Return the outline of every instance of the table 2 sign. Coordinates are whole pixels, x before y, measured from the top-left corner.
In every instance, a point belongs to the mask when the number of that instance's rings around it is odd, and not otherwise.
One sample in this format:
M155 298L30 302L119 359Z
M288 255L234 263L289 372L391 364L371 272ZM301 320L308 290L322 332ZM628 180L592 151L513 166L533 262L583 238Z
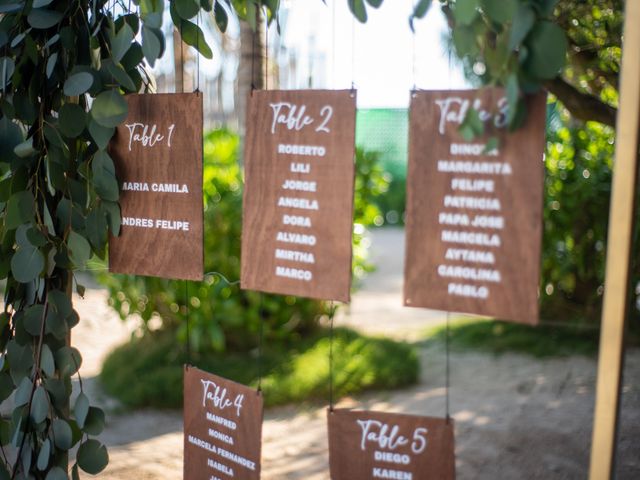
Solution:
M525 125L514 132L507 132L507 102L502 90L490 88L479 91L427 91L415 93L411 103L409 165L407 200L407 243L405 269L405 305L486 315L528 323L538 323L538 291L542 226L543 158L545 139L545 95L528 98L528 117ZM486 135L471 142L465 141L458 130L470 108L475 108L485 125ZM498 137L498 148L491 150L485 147L490 136Z
M256 391L247 387L207 373L192 367L185 367L184 376L184 480L227 480L231 479L250 480L260 478L261 437L263 405L262 396Z
M325 299L348 301L351 276L351 240L353 205L355 120L355 95L348 91L254 91L249 100L247 117L248 121L245 148L245 188L244 192L241 288Z
M129 114L124 123L118 127L110 146L121 188L120 201L122 216L121 236L110 239L110 271L118 273L139 274L181 279L200 280L203 276L202 146L202 94L181 94L128 95Z
M354 411L339 409L328 412L330 462L331 480L374 479L417 480L430 479L446 480L455 478L454 440L452 420L447 421L443 419L367 411Z

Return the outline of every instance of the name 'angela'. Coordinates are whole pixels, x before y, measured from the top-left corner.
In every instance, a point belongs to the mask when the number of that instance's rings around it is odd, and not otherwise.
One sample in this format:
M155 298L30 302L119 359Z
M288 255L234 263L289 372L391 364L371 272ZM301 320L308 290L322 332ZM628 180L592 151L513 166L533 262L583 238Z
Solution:
M284 197L279 197L278 204L279 207L294 208L309 210L319 210L319 205L317 200L313 200L304 198Z

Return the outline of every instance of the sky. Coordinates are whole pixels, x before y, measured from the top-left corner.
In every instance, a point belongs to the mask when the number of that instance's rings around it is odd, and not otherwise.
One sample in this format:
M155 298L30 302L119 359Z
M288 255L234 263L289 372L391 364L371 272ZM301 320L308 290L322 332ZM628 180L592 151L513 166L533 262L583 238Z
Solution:
M298 0L283 0L281 14L281 34L277 33L275 23L271 25L269 38L270 62L276 61L280 66L280 88L313 88L350 89L353 84L358 91L358 108L406 108L409 104L410 92L414 87L420 89L456 89L469 88L454 58L450 63L443 38L448 30L444 16L436 1L425 18L415 21L415 34L410 30L408 21L415 0L385 0L379 9L368 7L369 18L366 24L359 23L348 9L347 0ZM227 58L223 65L221 53L212 32L204 31L214 54L213 60L200 59L201 75L215 77L223 67L228 93L232 96L237 60ZM172 75L173 68L171 36L167 40L167 51L154 70ZM231 19L227 33L230 38L239 38L239 28L236 21ZM171 20L167 12L165 22L168 28ZM286 69L295 60L295 69Z
M352 81L358 91L358 106L362 108L383 107L390 108L407 107L411 90L414 86L420 89L445 89L468 88L460 70L453 60L451 69L443 38L447 31L446 20L436 3L426 17L415 22L415 34L410 30L408 20L413 8L414 0L385 0L379 9L368 8L369 18L366 25L356 21L348 9L346 0L328 0L326 5L320 0L290 0L283 3L289 11L285 19L281 41L289 55L293 51L297 59L300 78L291 80L294 86L309 86L309 70L313 71L313 88L351 88ZM313 50L317 55L310 55Z

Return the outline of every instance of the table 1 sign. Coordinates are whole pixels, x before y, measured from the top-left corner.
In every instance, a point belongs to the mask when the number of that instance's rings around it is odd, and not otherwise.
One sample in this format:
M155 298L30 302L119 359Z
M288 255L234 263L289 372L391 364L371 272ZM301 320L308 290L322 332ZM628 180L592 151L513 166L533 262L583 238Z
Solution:
M546 94L527 98L527 119L523 127L513 132L507 130L507 102L502 89L488 88L477 91L418 91L411 101L408 186L407 191L407 243L405 267L405 305L484 315L533 324L538 323L538 299L542 227L543 159L545 140ZM485 136L470 142L465 141L458 130L470 107L476 109L485 125ZM490 151L485 147L490 136L498 138L498 147Z
M127 96L129 111L127 119L118 127L110 148L121 190L120 199L122 218L121 235L110 239L109 254L109 270L116 273L137 274L179 279L198 280L203 279L203 211L202 188L202 95L198 93L182 94L144 94Z
M354 169L355 116L356 108L355 92L347 91L253 91L248 102L245 154L245 188L244 192L241 280L241 288L276 293L345 301L349 300L351 277Z
M369 411L353 411L345 409L336 409L328 412L330 470L332 480L354 480L385 479L408 480L450 480L455 478L455 461L453 420Z
M256 480L260 478L261 439L263 415L263 398L256 390L210 374L193 367L186 366L184 372L184 480Z

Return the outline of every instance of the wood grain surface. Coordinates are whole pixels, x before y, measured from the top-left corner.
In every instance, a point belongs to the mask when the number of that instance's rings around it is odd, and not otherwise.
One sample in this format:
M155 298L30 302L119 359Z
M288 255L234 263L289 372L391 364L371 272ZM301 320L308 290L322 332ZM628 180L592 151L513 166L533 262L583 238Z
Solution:
M241 273L241 287L245 289L331 300L349 301L350 295L352 248L356 98L354 91L253 91L248 102L245 154L245 177Z
M202 137L203 131L202 96L199 92L178 94L139 94L126 96L130 111L126 120L118 127L110 146L110 153L115 163L116 173L121 189L120 202L123 223L119 237L111 237L109 244L109 268L111 272L154 276L177 279L199 280L203 279Z
M258 480L260 476L261 442L263 415L263 397L255 390L187 365L184 370L184 480Z
M332 480L365 480L383 478L391 478L417 480L451 480L455 478L454 424L452 419L446 419L369 411L353 411L345 409L336 409L328 412L330 470Z
M541 245L546 103L546 93L527 98L528 117L524 127L510 133L503 126L506 122L506 99L501 89L488 88L477 91L425 91L416 93L411 101L406 233L405 285L404 292L405 305L483 315L530 324L537 324ZM466 111L471 105L481 112L485 125L485 135L470 142L464 140L458 129ZM499 149L487 154L484 147L490 136L498 139Z

